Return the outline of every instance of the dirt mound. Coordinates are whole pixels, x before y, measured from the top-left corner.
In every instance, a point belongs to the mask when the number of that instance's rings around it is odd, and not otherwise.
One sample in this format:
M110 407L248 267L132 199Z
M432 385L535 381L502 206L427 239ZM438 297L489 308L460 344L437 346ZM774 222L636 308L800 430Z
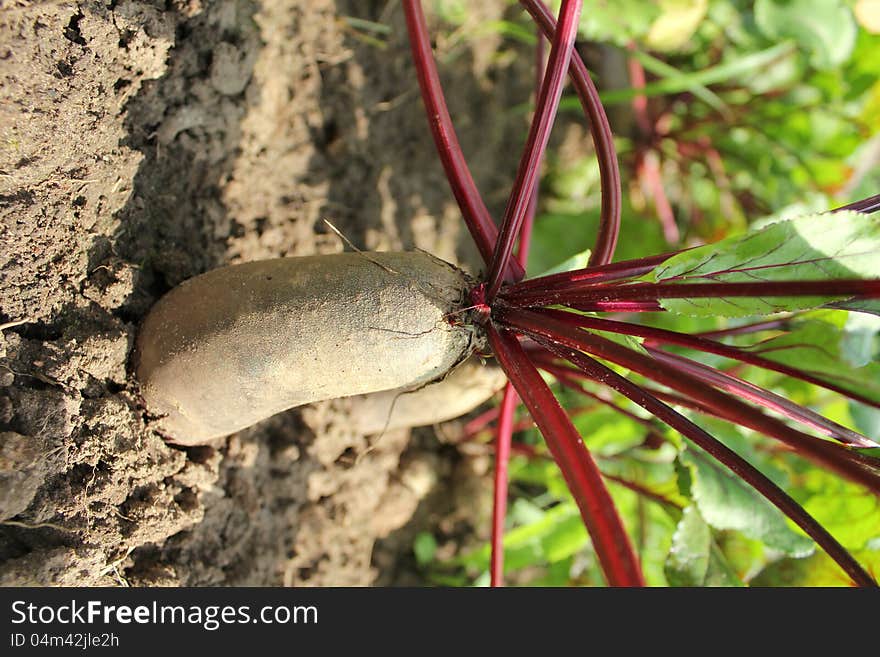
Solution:
M376 440L352 433L338 403L284 413L211 447L181 449L164 444L147 423L126 365L138 322L161 294L190 276L222 264L272 257L341 251L342 243L321 222L328 218L357 245L372 249L422 248L455 263L473 263L475 257L430 142L398 3L207 0L56 2L0 1L0 216L2 220L0 314L0 584L129 585L358 585L374 583L379 564L386 584L412 529L401 530L425 498L449 510L451 496L442 493L456 474L455 458L425 438L411 444L408 431L389 433ZM528 97L530 56L495 58L500 39L486 35L478 39L451 39L441 61L453 113L478 182L494 205L502 204L527 117L507 109ZM353 27L348 15L391 25L391 33ZM475 10L497 18L507 5L500 2ZM421 523L434 518L422 505Z

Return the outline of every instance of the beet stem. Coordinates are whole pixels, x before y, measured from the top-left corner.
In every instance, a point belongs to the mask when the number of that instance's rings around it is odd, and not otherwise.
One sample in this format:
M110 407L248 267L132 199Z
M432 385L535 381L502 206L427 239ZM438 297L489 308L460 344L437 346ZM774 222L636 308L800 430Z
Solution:
M426 110L432 135L449 183L470 232L486 264L491 260L498 231L478 190L466 162L446 104L436 65L432 54L430 40L423 10L419 0L404 0L403 4L413 57L421 93ZM511 272L521 277L523 271L518 262L511 265Z
M612 261L618 239L621 215L621 184L619 167L610 124L596 88L579 54L574 50L570 65L570 73L573 85L589 122L589 126L596 151L600 172L601 203L600 220L595 242L589 260L590 266L603 265ZM556 22L551 12L541 0L519 0L542 30L547 39L552 39L556 29Z
M801 455L867 488L875 494L880 494L880 460L850 450L842 446L801 432L726 393L716 390L705 382L650 356L623 346L578 327L580 317L560 311L550 310L533 311L504 309L496 314L495 320L501 324L527 334L539 341L551 340L568 348L587 352L622 366L680 392L718 412L728 421L750 428L782 442L795 450ZM566 315L571 315L571 321L567 321Z
M491 540L490 579L490 587L503 587L504 549L503 545L504 531L507 507L508 485L508 472L513 430L513 413L519 400L516 391L509 382L505 388L501 404L498 424L496 429L495 454L495 468L493 494L493 516Z
M876 587L877 583L842 545L798 503L756 468L701 428L627 379L581 352L561 348L548 339L543 341L547 347L581 368L590 378L609 386L641 406L689 439L757 491L799 526L844 570L857 585L864 587Z
M580 0L563 0L560 12L559 28L553 36L547 67L526 144L516 175L490 265L487 280L487 301L491 304L501 287L513 250L516 239L528 211L530 199L536 188L540 164L549 139L550 130L555 118L578 27L581 5Z
M486 327L489 340L495 354L539 428L578 506L592 540L598 558L609 584L613 586L644 586L644 580L638 560L598 468L569 418L535 368L515 336L501 332L490 322Z

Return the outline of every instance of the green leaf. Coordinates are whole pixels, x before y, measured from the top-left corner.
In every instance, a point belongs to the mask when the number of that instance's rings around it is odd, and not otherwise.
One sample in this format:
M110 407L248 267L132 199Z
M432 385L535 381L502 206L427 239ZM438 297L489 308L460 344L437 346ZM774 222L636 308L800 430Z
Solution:
M880 437L880 409L863 404L855 401L849 401L849 411L857 430L867 436L875 437Z
M517 498L512 501L507 515L508 521L516 525L523 525L538 521L543 517L545 511L531 499Z
M505 570L513 570L546 561L543 546L546 542L557 548L557 556L564 551L558 545L554 545L554 534L566 534L574 522L583 526L577 507L573 502L564 502L545 512L539 519L506 532L503 541L505 553ZM453 562L480 569L488 568L491 549L488 544L459 557ZM560 545L564 539L559 537Z
M833 214L816 214L773 223L737 236L681 253L669 259L646 276L648 280L695 283L825 280L880 277L880 221L875 217L855 212L841 212ZM757 297L664 299L660 302L668 311L690 315L710 315L736 317L813 308L833 303L837 308L848 308L858 305L859 310L880 314L880 301L876 300L854 303L816 296L802 297Z
M415 538L413 545L413 550L416 561L420 566L424 566L433 561L437 548L436 540L432 534L428 532L420 532Z
M668 586L669 583L665 573L665 565L672 543L672 538L681 515L681 511L666 504L655 504L652 499L623 486L616 481L608 480L608 487L615 505L619 512L629 535L633 538L633 547L637 551L647 586Z
M627 348L640 353L646 354L647 352L643 345L644 339L639 337L599 330L590 329L589 331ZM590 315L595 315L595 313L584 313Z
M468 12L468 2L465 0L435 0L432 4L432 9L442 21L455 25L461 25L467 20Z
M474 31L474 38L478 37L499 35L504 36L528 45L534 45L537 41L534 30L524 25L511 21L501 20L483 21Z
M880 363L872 362L860 367L855 367L846 364L841 353L845 339L845 331L838 328L830 322L816 318L795 323L789 332L760 343L750 350L770 360L802 369L819 378L874 400L880 403Z
M769 479L778 486L785 489L789 487L790 480L789 473L781 465L776 458L765 450L756 448L755 439L755 434L746 428L723 420L690 410L683 410L683 414L696 424L758 469ZM718 466L722 472L728 472L725 468ZM758 438L759 444L763 439Z
M708 524L717 529L739 531L748 537L762 542L767 546L792 556L801 557L811 553L815 547L812 540L792 529L784 515L774 506L740 479L727 470L710 462L706 455L690 448L678 457L690 470L692 477L691 490L698 509Z
M523 584L526 586L535 587L567 587L572 585L572 567L576 557L569 557L569 558L548 564L541 570L545 573Z
M642 36L648 32L653 21L661 13L655 0L597 0L590 5L589 11L583 11L580 20L579 32L581 36L594 41L615 43L624 46L631 40ZM558 13L558 3L556 1L554 15Z
M878 352L878 334L880 334L880 317L861 313L851 313L844 327L841 343L841 355L844 361L851 367L858 368L870 363Z
M772 586L810 587L852 586L851 580L829 556L820 551L805 559L782 559L767 566L749 583L753 586L767 587ZM866 550L854 552L853 556L870 572L875 573L880 572L880 550Z
M812 498L804 505L807 511L842 543L846 546L861 546L880 535L880 507L877 499L873 494L866 492L849 492L841 491L840 495L823 495Z
M587 267L591 252L590 248L574 254L544 272L539 276L548 276L550 275Z
M660 0L661 15L653 22L649 31L645 38L646 45L651 49L667 52L682 48L691 38L706 15L709 0Z
M842 64L849 59L854 47L857 30L851 10L840 0L823 0L819 2L812 0L756 0L754 9L757 27L770 39L777 40L788 38L794 39L802 49L809 53L811 62L817 69L829 69Z
M573 424L580 434L591 453L607 457L618 454L639 444L644 440L645 428L641 425L608 407L601 407L582 413L577 414L572 417Z
M546 489L552 500L570 500L570 493L558 467L552 458L538 459L527 459L519 457L511 459L510 470L510 480L534 485ZM535 437L540 436L535 428Z
M558 523L543 537L541 542L544 555L548 562L553 563L563 560L590 545L590 540L581 517L577 515L568 518Z
M637 485L648 493L653 494L659 500L666 500L670 506L685 507L689 500L681 494L675 460L648 460L656 452L668 453L673 452L672 446L667 444L659 450L635 450L628 458L597 458L600 469L603 473Z
M592 236L598 227L599 212L593 210L579 214L541 214L535 222L527 269L531 277L553 270L562 263L589 250L592 245ZM572 232L572 226L578 226L578 230Z
M701 516L696 506L690 506L683 510L682 517L673 536L673 542L666 562L665 571L670 586L743 586L741 582L714 541L710 527Z
M743 536L740 532L730 531L723 531L716 535L716 541L727 562L736 574L738 579L743 582L747 582L768 563L767 548L761 543Z
M871 492L864 488L845 481L833 474L814 468L808 468L800 476L799 497L809 496L802 503L805 509L837 539L846 548L852 550L862 549L872 542L880 539L880 500Z

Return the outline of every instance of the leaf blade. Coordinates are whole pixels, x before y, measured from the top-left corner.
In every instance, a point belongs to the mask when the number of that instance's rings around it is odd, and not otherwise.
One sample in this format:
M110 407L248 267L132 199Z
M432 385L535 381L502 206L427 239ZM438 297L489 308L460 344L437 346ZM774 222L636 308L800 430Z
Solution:
M802 534L796 532L789 526L781 512L739 479L712 464L700 454L692 450L687 450L679 456L681 462L691 471L693 496L697 507L708 524L717 529L739 531L748 537L762 542L769 547L779 550L790 556L803 557L812 553L815 547L812 541Z
M772 223L739 236L677 254L655 268L646 278L656 283L743 283L878 278L880 274L880 221L872 216L850 211L833 214L815 214ZM880 314L880 301L872 299L852 302L828 296L752 297L738 297L734 300L716 296L661 299L660 303L668 311L686 315L738 317L813 308L833 303L836 308L847 308Z
M873 361L857 367L851 364L847 365L844 359L844 351L847 347L848 333L817 315L810 319L790 323L788 332L763 341L748 349L750 353L780 364L799 368L818 378L846 391L857 393L864 399L880 403L880 363Z
M707 586L714 587L743 585L713 540L711 529L700 514L697 506L691 505L684 509L681 519L673 536L673 542L664 569L667 578L671 586Z

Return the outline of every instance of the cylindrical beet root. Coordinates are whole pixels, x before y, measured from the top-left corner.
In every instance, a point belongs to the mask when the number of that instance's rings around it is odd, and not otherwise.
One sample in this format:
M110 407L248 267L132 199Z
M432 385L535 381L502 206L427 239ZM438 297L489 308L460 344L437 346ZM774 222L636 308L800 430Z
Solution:
M349 398L344 406L350 412L352 428L357 432L369 435L406 427L415 427L435 424L459 417L473 410L488 400L497 392L503 388L507 380L503 370L495 365L483 365L475 355L455 368L444 378L422 386L383 391Z
M140 330L135 351L135 371L147 409L158 418L158 428L177 444L199 444L234 432L283 410L321 400L417 385L439 378L470 354L475 345L475 328L463 324L462 310L473 282L457 268L422 252L355 254L351 253L267 260L221 268L190 279L168 293L151 309Z

